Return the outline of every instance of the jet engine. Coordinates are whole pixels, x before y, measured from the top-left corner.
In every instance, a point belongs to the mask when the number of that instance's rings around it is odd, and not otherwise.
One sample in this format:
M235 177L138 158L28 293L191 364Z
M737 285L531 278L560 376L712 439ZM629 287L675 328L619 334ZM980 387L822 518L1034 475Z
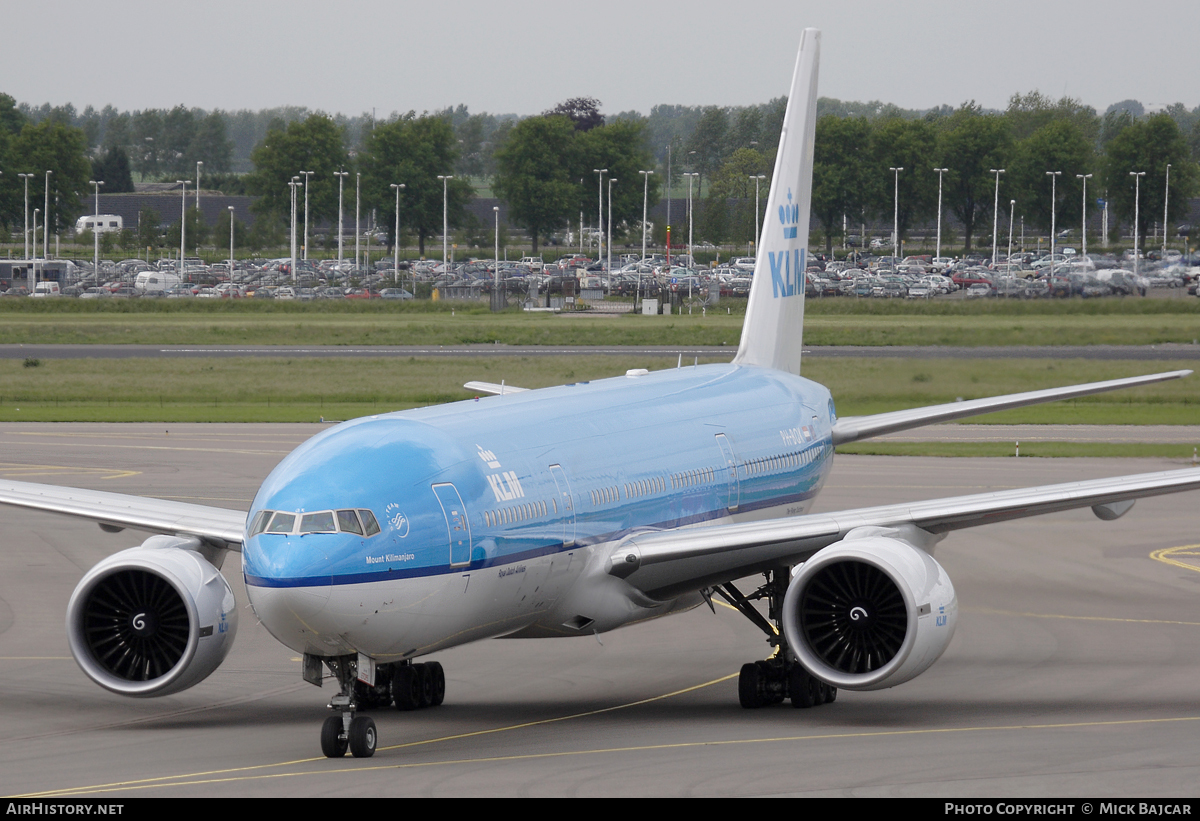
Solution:
M78 584L67 606L67 631L71 652L82 670L99 685L118 694L136 697L160 696L175 693L197 684L217 668L231 648L238 624L234 593L218 569L201 554L199 539L154 535L140 546L114 554L93 567Z
M898 529L872 527L852 531L845 539L818 552L801 567L790 583L784 601L782 622L786 639L803 667L818 678L837 687L852 690L877 690L901 684L924 672L946 650L956 626L957 598L947 574L929 553L904 538L914 536ZM918 531L917 538L931 539L931 535Z

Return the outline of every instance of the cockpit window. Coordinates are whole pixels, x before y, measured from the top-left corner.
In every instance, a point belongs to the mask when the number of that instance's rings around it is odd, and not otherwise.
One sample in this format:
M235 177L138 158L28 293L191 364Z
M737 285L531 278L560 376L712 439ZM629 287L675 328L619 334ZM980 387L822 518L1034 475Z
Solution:
M322 511L318 512L305 514L301 517L299 531L301 533L336 532L337 529L334 523L334 516L332 511Z
M268 522L272 516L272 511L262 510L255 515L250 531L249 535L254 536L264 531Z
M372 512L367 509L343 509L296 513L266 510L261 510L255 514L249 535L254 536L263 533L285 534L334 533L341 532L370 537L381 532L381 528Z
M339 529L344 532L349 532L362 535L363 531L357 515L354 510L338 510L337 515Z
M374 535L380 532L380 528L374 516L370 510L360 509L358 512L362 520L365 527L365 535L369 537Z
M277 533L291 533L296 517L292 514L278 511L272 519L270 524L267 529L268 532Z

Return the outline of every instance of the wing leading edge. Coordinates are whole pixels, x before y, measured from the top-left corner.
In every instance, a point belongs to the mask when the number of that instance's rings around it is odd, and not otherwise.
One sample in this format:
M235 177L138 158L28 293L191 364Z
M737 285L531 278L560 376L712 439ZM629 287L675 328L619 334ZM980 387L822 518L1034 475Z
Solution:
M931 545L949 531L1090 506L1101 519L1113 519L1124 513L1139 498L1200 489L1200 469L1185 469L1004 491L787 518L768 521L636 534L625 539L609 560L607 573L621 577L652 597L667 597L783 564L796 564L861 527L907 528L911 538Z
M110 530L127 528L157 534L194 536L227 549L240 550L246 516L245 512L173 501L107 492L22 482L0 482L0 503L91 520Z
M883 413L869 416L839 418L832 428L833 445L838 445L885 434L992 412L1149 384L1185 377L1191 374L1192 370L1182 370L1013 394Z

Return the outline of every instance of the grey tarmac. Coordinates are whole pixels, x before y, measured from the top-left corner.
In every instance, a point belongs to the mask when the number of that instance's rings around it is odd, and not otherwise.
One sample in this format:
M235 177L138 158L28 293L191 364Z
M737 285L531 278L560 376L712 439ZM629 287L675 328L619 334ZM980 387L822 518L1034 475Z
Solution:
M82 574L100 558L141 541L129 532L111 534L69 518L0 508L0 794L109 798L138 796L522 796L709 795L1189 797L1200 782L1200 534L1195 493L1144 500L1117 522L1101 522L1087 509L953 533L936 551L957 588L961 610L957 633L946 655L919 679L880 693L840 693L836 703L807 711L780 707L748 711L737 706L736 675L740 665L770 652L758 629L726 607L707 608L593 637L536 641L486 641L438 654L448 679L445 705L416 713L376 712L382 745L374 758L329 760L319 755L318 734L332 690L303 683L297 656L268 635L246 605L236 555L223 567L242 604L239 635L225 664L196 688L163 699L129 700L92 686L69 657L63 623L67 599ZM260 481L287 452L321 428L315 425L0 424L0 476L247 508ZM839 456L816 508L820 511L1183 467L1167 459L996 459Z

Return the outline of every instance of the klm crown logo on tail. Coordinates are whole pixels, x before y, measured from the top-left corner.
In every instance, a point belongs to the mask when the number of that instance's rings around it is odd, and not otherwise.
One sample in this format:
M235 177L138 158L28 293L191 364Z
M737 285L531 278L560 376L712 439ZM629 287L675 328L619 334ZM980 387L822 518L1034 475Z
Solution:
M797 229L799 218L799 205L792 202L792 193L789 187L788 194L788 205L780 205L778 209L780 222L784 227L784 239L795 239L797 235Z
M805 269L806 248L793 248L775 252L768 252L768 259L771 271L772 293L774 298L795 296L803 293L803 276ZM795 239L797 235L800 207L792 202L792 191L788 189L788 204L778 206L778 214L783 230L783 239Z

